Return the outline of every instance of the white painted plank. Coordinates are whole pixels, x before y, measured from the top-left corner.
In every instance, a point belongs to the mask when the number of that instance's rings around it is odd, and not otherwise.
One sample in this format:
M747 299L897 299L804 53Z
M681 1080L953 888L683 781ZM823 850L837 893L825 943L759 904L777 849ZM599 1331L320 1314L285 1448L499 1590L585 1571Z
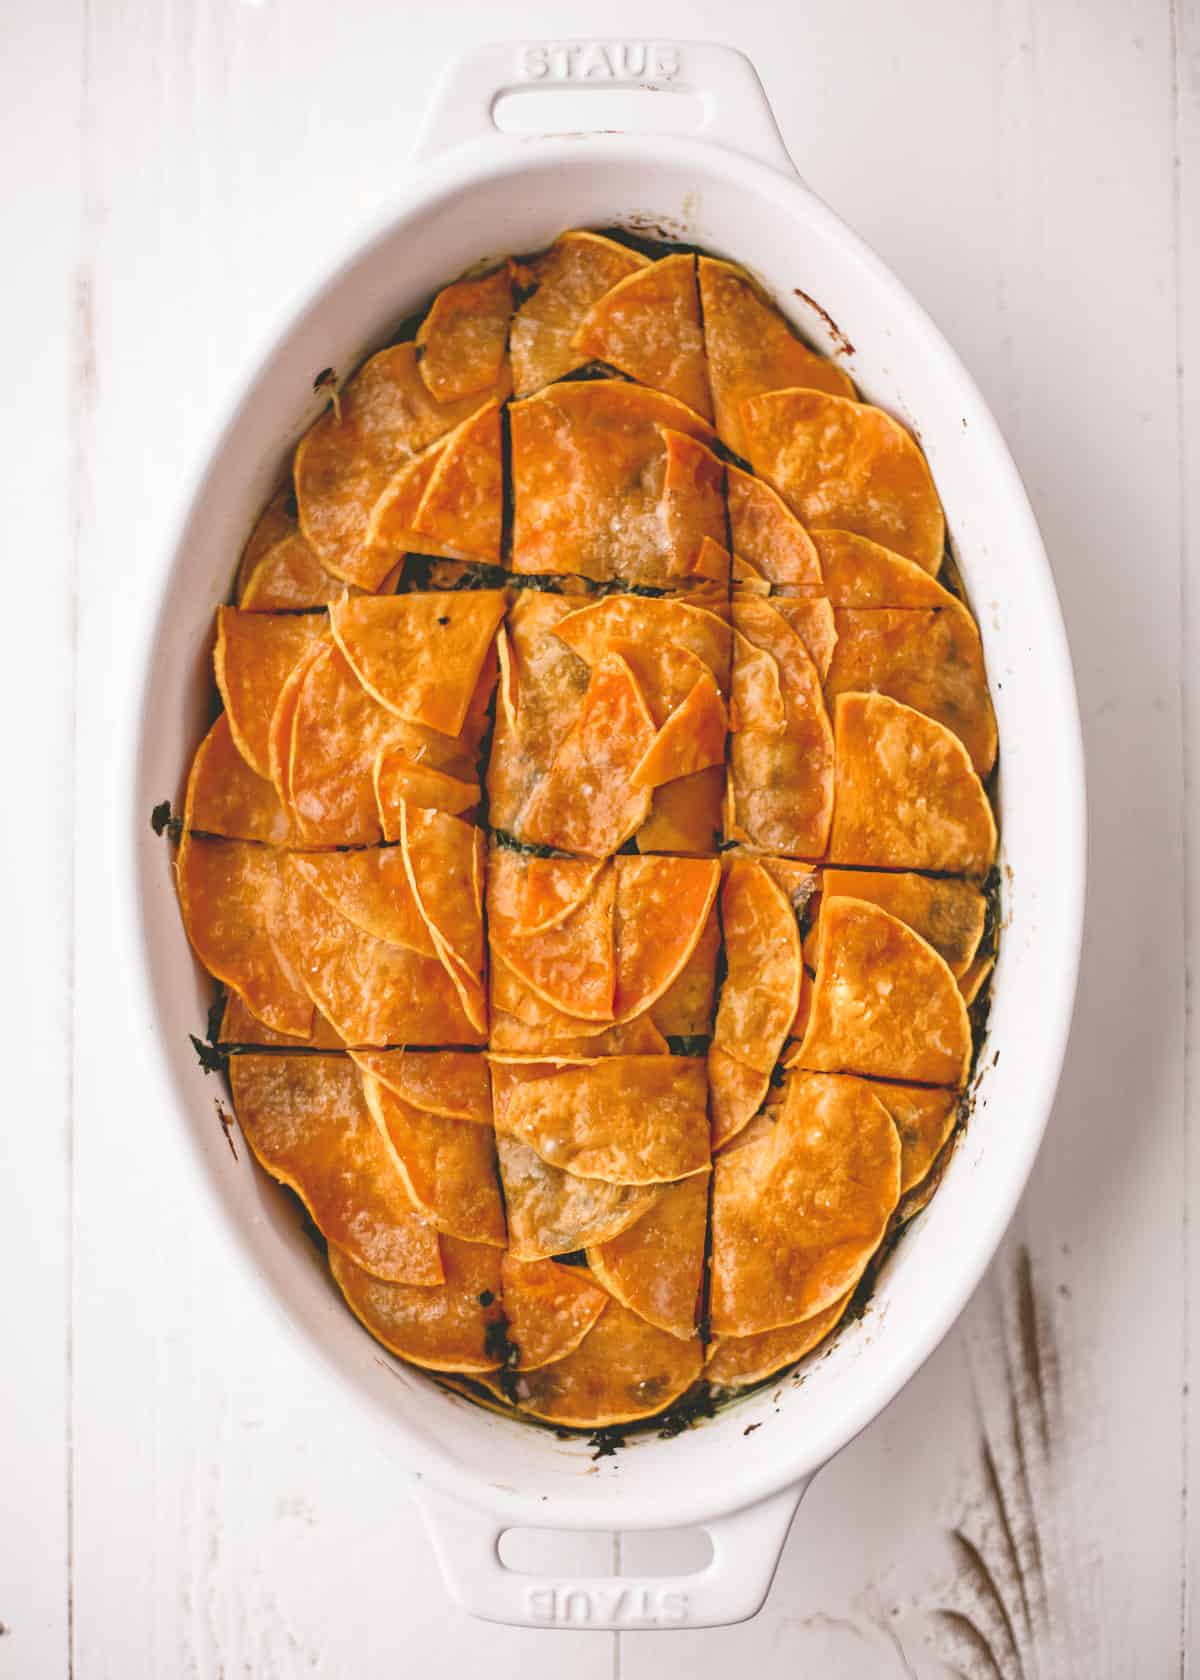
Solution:
M1183 737L1181 779L1189 817L1185 854L1184 914L1188 944L1185 996L1187 1035L1183 1075L1186 1107L1184 1175L1192 1193L1186 1228L1185 1412L1183 1505L1186 1587L1182 1607L1183 1673L1193 1674L1200 1649L1200 1489L1196 1484L1200 1452L1200 1395L1197 1360L1200 1343L1200 1224L1194 1202L1200 1146L1200 1013L1196 978L1200 953L1200 541L1200 4L1195 0L1177 0L1171 7L1174 39L1173 89L1176 294L1179 340L1177 365L1179 421L1178 491L1180 503L1180 567L1179 614L1182 654L1179 708Z
M0 825L0 877L6 884L0 1006L10 1046L0 1158L6 1205L0 1223L0 1368L0 1500L0 1677L65 1673L69 1614L68 1467L69 1104L71 1083L72 713L74 695L72 586L78 559L77 528L86 510L77 454L88 401L87 299L79 266L78 136L81 29L77 4L55 0L10 22L0 60L0 173L6 250L4 308L0 321L0 451L6 463L4 550L10 595L15 587L29 614L26 633L8 638L0 670L0 713L5 719L4 820Z

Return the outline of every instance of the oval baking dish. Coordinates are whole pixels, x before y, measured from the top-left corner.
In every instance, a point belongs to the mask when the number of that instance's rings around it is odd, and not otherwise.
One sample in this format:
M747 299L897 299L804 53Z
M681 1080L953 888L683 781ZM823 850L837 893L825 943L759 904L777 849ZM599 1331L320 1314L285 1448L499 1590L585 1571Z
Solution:
M733 50L709 45L605 41L488 46L465 54L442 87L420 151L420 180L382 211L378 232L337 269L270 349L202 469L168 574L145 680L131 819L151 1035L162 1048L175 1105L257 1286L284 1308L324 1369L337 1404L370 1429L412 1477L452 1591L471 1613L511 1623L619 1628L714 1625L746 1618L761 1605L799 1498L814 1473L884 1407L950 1327L995 1251L1027 1178L1049 1113L1068 1032L1081 934L1084 878L1083 769L1074 685L1058 605L1032 513L994 421L953 353L895 279L795 176L752 67ZM209 630L236 555L290 448L325 404L313 378L323 368L348 368L446 280L487 253L541 248L566 227L616 224L691 242L750 267L811 342L840 358L865 400L889 409L919 436L941 495L955 558L979 617L1003 750L999 804L1005 924L973 1111L937 1194L885 1263L868 1310L794 1378L753 1393L673 1439L634 1434L618 1460L593 1460L592 1448L469 1405L380 1351L345 1312L291 1210L246 1160L234 1163L212 1118L212 1098L189 1043L208 1001L177 915L168 852L147 830L146 812L170 793L207 719ZM496 1551L505 1528L676 1528L707 1527L714 1557L701 1573L677 1579L556 1582L508 1572ZM684 90L700 103L705 123L697 138L604 133L503 137L491 119L501 93L577 80Z

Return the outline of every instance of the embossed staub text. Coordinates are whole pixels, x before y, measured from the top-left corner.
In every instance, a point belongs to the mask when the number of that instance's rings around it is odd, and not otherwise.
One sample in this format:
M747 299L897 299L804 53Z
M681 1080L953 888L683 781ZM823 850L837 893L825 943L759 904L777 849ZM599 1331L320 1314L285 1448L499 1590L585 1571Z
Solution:
M518 51L518 73L526 80L639 82L646 83L666 83L677 77L682 69L682 59L677 47L649 41L627 40L595 40L561 43L548 43L526 46Z
M525 1608L531 1621L546 1625L605 1626L614 1624L631 1627L646 1627L680 1625L689 1621L688 1594L675 1590L643 1586L623 1587L614 1584L611 1589L565 1583L528 1588Z

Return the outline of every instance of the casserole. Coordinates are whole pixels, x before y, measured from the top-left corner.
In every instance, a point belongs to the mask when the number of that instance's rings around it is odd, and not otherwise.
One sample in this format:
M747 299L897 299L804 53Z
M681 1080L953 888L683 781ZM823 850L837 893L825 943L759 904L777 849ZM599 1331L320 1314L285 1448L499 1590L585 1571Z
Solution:
M441 88L419 152L422 182L385 208L378 233L335 272L271 349L213 451L192 500L168 577L145 681L133 808L137 903L144 933L148 1008L183 1118L254 1277L287 1309L338 1391L412 1477L452 1592L471 1613L513 1623L617 1628L720 1624L749 1616L761 1605L799 1498L811 1476L885 1405L954 1321L998 1244L1034 1160L1065 1048L1080 939L1084 877L1082 755L1071 673L1056 597L1031 513L994 422L946 344L882 266L795 177L752 68L738 53L709 45L587 41L486 47L466 54ZM746 262L821 350L839 352L865 399L887 407L917 432L941 492L957 561L979 615L1002 741L1000 804L1006 919L974 1112L936 1197L884 1266L870 1309L806 1368L670 1440L635 1436L619 1458L593 1461L590 1447L475 1409L411 1368L388 1362L345 1314L290 1210L247 1162L232 1163L187 1037L203 1020L206 995L177 919L167 851L146 830L150 807L178 792L178 773L206 718L208 630L236 554L288 451L325 403L311 388L320 369L348 369L442 282L484 253L541 247L568 225L652 227ZM676 1580L555 1582L514 1574L499 1563L497 1541L507 1527L626 1529L695 1526L709 1530L714 1558L701 1573ZM696 139L611 134L502 138L491 126L495 98L508 87L566 81L681 88L699 99L706 123Z

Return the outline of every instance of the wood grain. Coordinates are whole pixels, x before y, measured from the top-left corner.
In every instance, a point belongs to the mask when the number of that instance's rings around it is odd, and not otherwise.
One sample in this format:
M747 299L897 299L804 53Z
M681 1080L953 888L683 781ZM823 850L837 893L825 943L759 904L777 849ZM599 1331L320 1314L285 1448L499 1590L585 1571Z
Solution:
M146 1072L116 1048L142 1026L113 962L112 889L130 842L113 783L114 746L133 725L122 695L153 609L181 489L261 343L331 251L361 230L398 181L433 78L457 44L567 28L561 6L395 0L47 0L7 18L0 125L8 240L2 435L20 482L6 503L10 596L30 605L0 662L9 780L21 821L0 824L9 898L3 1000L13 1046L0 1158L6 1366L0 1389L0 1677L357 1679L398 1669L655 1680L668 1662L704 1680L736 1672L858 1680L1186 1675L1200 1636L1196 1370L1200 1221L1189 1206L1196 1171L1197 717L1200 435L1200 15L1198 0L864 0L858 7L781 7L772 0L609 0L605 29L734 40L756 58L799 168L914 289L973 369L1011 442L1046 534L1076 658L1090 769L1092 895L1079 1008L1055 1121L1012 1233L963 1320L896 1403L817 1480L802 1507L766 1610L750 1625L704 1634L573 1635L485 1628L451 1609L400 1475L348 1432L294 1334L245 1293L219 1221ZM618 1553L604 1536L520 1543L528 1560L605 1570ZM626 1568L695 1564L695 1536L623 1539Z

